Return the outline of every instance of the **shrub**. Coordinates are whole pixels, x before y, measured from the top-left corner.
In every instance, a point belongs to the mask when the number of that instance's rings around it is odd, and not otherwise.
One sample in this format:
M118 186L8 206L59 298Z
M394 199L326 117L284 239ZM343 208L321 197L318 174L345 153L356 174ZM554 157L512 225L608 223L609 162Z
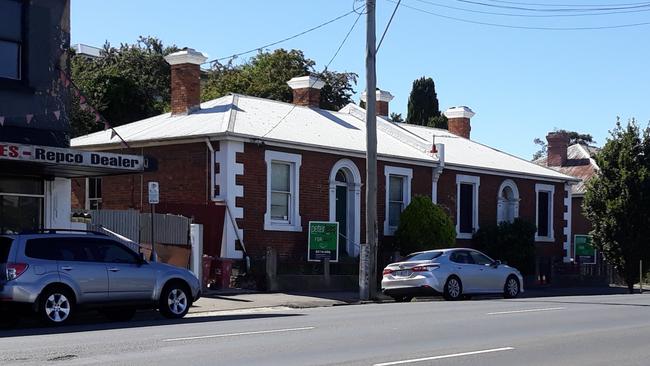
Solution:
M518 269L524 274L530 274L534 272L534 262L535 254L534 237L536 230L536 226L528 221L517 218L513 223L505 222L498 224L483 226L476 232L473 238L475 247L495 259L499 259Z
M429 197L425 196L416 196L400 215L400 221L397 229L395 233L395 242L396 248L403 254L407 254L413 252L447 247L452 246L455 242L456 233L454 225L445 211L439 206L433 203Z

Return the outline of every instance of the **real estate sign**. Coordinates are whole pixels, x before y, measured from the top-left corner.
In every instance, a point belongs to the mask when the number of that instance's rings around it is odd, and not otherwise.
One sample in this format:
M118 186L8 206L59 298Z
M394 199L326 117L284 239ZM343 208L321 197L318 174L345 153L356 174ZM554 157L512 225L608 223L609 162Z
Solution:
M327 257L332 262L338 262L338 247L339 231L338 222L309 221L308 246L308 261L321 261Z
M575 253L575 257L578 262L582 264L596 264L596 250L593 246L591 240L591 236L587 235L575 235L574 238Z

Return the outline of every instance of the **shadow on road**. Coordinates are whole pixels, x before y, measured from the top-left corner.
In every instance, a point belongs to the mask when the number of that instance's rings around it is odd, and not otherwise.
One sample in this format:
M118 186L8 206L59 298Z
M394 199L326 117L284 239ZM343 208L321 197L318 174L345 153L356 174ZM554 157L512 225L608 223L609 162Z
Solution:
M135 320L124 322L110 322L98 317L80 317L92 314L79 314L79 319L76 319L69 325L58 327L44 327L32 319L25 319L25 323L20 323L14 328L5 329L0 328L0 338L20 336L45 335L105 330L136 328L154 326L162 326L176 324L189 324L211 322L241 320L302 316L302 314L249 314L227 315L203 316L195 316L190 318L176 319L165 319L158 315L154 318L150 318L141 320ZM142 313L146 316L153 316L146 313Z

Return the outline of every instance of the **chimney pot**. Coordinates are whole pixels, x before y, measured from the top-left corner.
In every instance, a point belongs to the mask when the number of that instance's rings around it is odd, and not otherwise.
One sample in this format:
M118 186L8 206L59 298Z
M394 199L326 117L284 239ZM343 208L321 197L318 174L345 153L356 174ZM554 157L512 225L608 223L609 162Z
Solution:
M448 118L448 130L455 135L469 139L471 130L471 124L470 120L475 114L469 107L465 106L460 106L447 109L443 114Z
M186 48L182 50L165 56L165 59L171 67L171 109L172 115L177 115L188 114L200 108L200 65L206 61L207 57L201 53L190 48Z
M566 164L569 141L569 135L563 132L549 132L546 137L548 143L547 150L547 166L563 166Z
M389 103L394 97L390 92L382 90L376 89L376 115L387 119L389 115ZM368 92L364 91L361 96L361 101L366 102L367 100L367 93Z
M320 106L320 90L326 83L317 77L312 75L308 75L306 76L291 78L287 83L293 91L293 103L297 105L306 106L317 108Z

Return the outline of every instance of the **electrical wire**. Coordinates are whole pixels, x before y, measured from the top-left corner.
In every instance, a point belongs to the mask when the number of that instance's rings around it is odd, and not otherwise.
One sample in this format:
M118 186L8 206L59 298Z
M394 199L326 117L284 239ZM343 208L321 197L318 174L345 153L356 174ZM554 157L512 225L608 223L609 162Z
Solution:
M401 6L437 17L466 23L489 26L496 27L518 29L538 30L561 31L597 30L604 29L610 29L625 28L650 25L650 22L646 22L623 24L608 26L569 27L545 27L523 26L511 25L478 21L444 15L436 13L406 4L401 4ZM392 3L396 3L396 0L385 0Z
M648 4L648 2L625 3L609 4L557 4L539 3L517 2L513 1L497 0L484 0L487 1L497 3L513 4L518 5L534 6L555 7L567 7L571 6L576 7L584 7L605 6L622 6L635 5Z
M618 11L590 13L556 14L526 14L504 13L485 11L463 8L447 5L445 5L425 0L414 0L421 3L433 6L457 10L466 12L500 16L519 17L544 18L565 17L601 16L615 14L648 12L650 9L643 9Z
M527 11L544 12L569 12L574 11L578 12L591 11L601 11L622 10L633 9L646 8L650 7L650 3L644 3L639 5L625 6L614 7L594 8L565 8L545 9L516 6L490 4L472 0L454 0L458 2L489 7L500 8L504 9L517 10Z
M229 56L218 58L208 61L207 61L202 64L213 64L213 63L229 59L232 59L269 47L294 39L328 25L348 16L354 13L360 14L355 10L354 6L352 10L336 17L318 25L301 32L293 35L274 42L263 45L246 51L233 54Z
M364 13L363 12L359 12L354 22L350 28L335 52L329 61L324 68L322 74L326 72L331 64L337 56L345 43L356 26L359 20ZM262 139L267 136L287 118L296 108L296 104L294 103L289 111L268 131L263 135L259 138ZM308 88L312 88L319 79L317 78Z
M401 1L402 0L398 0L398 1L394 9L386 26L379 42L376 48L376 54L380 48L381 45L387 32L398 9L400 5Z

